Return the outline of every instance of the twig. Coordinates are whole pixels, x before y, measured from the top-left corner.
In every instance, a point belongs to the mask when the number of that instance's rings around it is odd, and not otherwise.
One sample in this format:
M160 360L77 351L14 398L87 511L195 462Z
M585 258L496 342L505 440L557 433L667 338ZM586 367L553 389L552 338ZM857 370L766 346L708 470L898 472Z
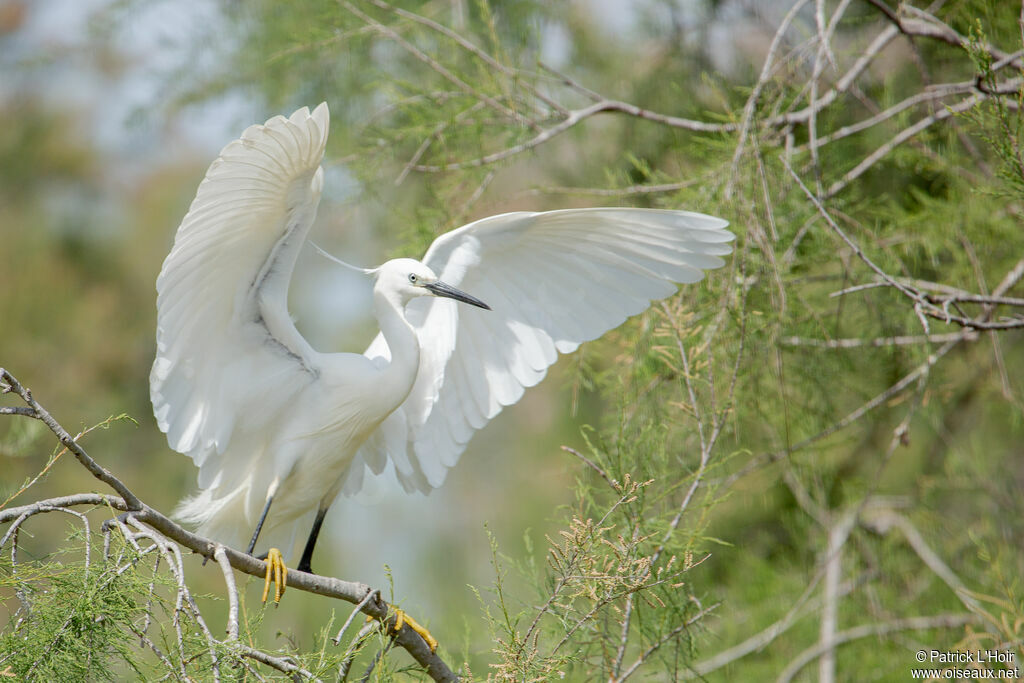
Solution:
M372 591L367 593L365 597L360 601L352 611L349 616L339 630L336 636L333 640L334 645L339 645L344 633L352 622L357 614L359 614L364 606L371 600L379 600L380 596L379 591Z
M41 420L76 457L95 477L112 488L123 498L129 509L136 510L142 508L142 502L118 479L92 459L77 443L63 427L39 404L33 398L30 391L26 389L8 372L4 368L0 368L0 378L11 387L12 391L20 396L32 411L31 417Z
M359 649L359 645L376 629L375 623L369 622L362 626L353 639L342 658L338 673L338 680L343 681L347 680L351 666Z
M144 524L179 545L210 559L214 559L218 544L214 541L190 532L142 501L120 480L92 459L9 372L0 367L0 380L6 383L33 409L35 418L42 420L61 441L92 474L118 492L122 498L119 506L117 499L90 494L71 497L75 504L109 504L120 509L126 509L131 519ZM289 574L289 587L358 604L373 590L365 584L291 570ZM405 624L395 636L395 642L406 650L435 681L457 681L458 677L429 647L418 633ZM229 548L222 549L232 567L244 573L262 578L266 573L266 562ZM394 630L396 616L383 599L368 601L361 609L370 616L383 622L389 630ZM38 504L0 511L0 522L18 518L39 506ZM120 529L127 540L142 554L142 550L134 540L135 533L127 529L123 522L115 517L111 522Z
M894 278L872 261L854 240L842 230L815 195L809 190L789 164L783 161L785 167L799 187L814 205L827 224L858 257L888 285L896 289L914 302L914 310L922 320L922 324L927 335L929 332L927 322L923 320L924 316L949 323L955 323L965 328L972 328L982 330L1024 328L1024 318L1015 318L1002 322L994 322L988 321L993 308L987 306L984 315L972 318L951 313L946 309L938 307L930 301L928 296L911 285L906 284ZM1004 292L993 292L993 296L1001 297Z
M842 95L848 92L855 82L881 52L900 32L895 27L889 26L879 34L861 54L848 71L836 82L835 86L820 97L816 104L818 110L829 106ZM808 106L803 109L772 117L765 120L766 125L773 127L807 123L815 107Z
M547 186L528 189L517 194L521 196L556 194L570 194L615 197L634 195L642 195L677 191L697 184L699 180L688 180L676 182L646 185L635 185L619 188L602 188Z
M690 376L689 361L682 343L683 332L675 323L675 319L663 301L662 308L675 328L675 338L683 367L684 381L698 427L698 432L701 444L701 453L697 470L664 535L651 555L647 566L642 573L644 579L651 572L663 553L669 541L676 531L694 495L701 484L711 459L711 455L725 421L725 412L719 417L712 408L712 432L709 438L705 439L701 416ZM611 679L615 681L622 667L629 637L634 607L633 593L628 596L624 607L619 639L619 643L613 663ZM744 348L741 342L730 383L728 399L732 400L740 362ZM745 312L747 289L743 293L742 307ZM709 374L712 368L709 362Z
M841 0L827 26L824 20L825 8L823 0L816 0L816 20L819 46L815 59L810 82L810 91L809 100L811 112L807 127L809 139L808 146L810 150L816 185L820 195L821 191L821 169L818 151L819 144L818 140L817 119L819 108L817 104L819 83L825 67L826 61L835 66L835 58L831 51L831 39L838 23L849 5L849 0Z
M388 639L386 643L381 648L374 656L368 664L363 676L360 680L360 683L367 683L369 680L376 666L383 658L389 650L393 647L394 643L393 639Z
M603 478L616 493L622 493L622 486L602 468L578 451L568 446L562 445L561 450L571 454L579 459L596 472Z
M672 315L666 303L662 300L661 307L668 319L672 322L676 332L674 340L679 354L683 369L682 375L696 424L698 437L701 447L701 471L709 452L709 445L705 437L702 415L693 384L689 364L688 356L682 342L683 332L679 327L676 320ZM684 502L688 503L690 495L687 495Z
M303 677L314 681L319 680L313 674L286 658L273 656L267 653L244 644L237 640L236 648L239 653L276 669L284 673L293 674L293 680L299 680Z
M702 609L692 617L662 636L657 642L653 644L638 657L630 667L629 667L615 680L620 683L628 678L639 669L642 664L662 646L691 626L706 615L718 607L720 603L716 603L708 607Z
M926 335L907 335L866 339L856 338L822 339L807 338L792 336L779 339L779 343L784 346L801 347L811 347L829 349L867 348L943 343L956 340L973 341L978 339L978 334L973 332L965 336L960 332Z
M716 124L660 114L622 101L604 99L584 108L569 111L567 116L555 125L541 130L535 137L521 143L490 154L466 161L449 163L440 165L416 165L412 167L416 171L433 173L474 168L499 162L535 148L593 116L607 112L624 114L676 128L701 132L728 132L735 127L731 124Z
M340 0L339 4L366 24L396 43L416 58L426 64L432 69L459 89L485 103L490 107L504 116L517 122L532 127L536 126L520 114L500 103L490 96L480 92L454 74L437 61L403 38L394 30L370 17L345 0Z
M819 681L823 683L832 683L835 679L835 645L838 627L839 599L839 591L842 574L842 547L846 542L856 522L856 512L846 512L829 529L826 551L825 572L822 589L822 605L819 632L819 645L824 649L819 664Z
M129 620L126 625L135 635L139 637L141 644L153 651L169 671L169 675L178 673L173 664L169 659L146 634L144 629L137 629Z
M882 509L870 511L870 514L865 516L865 523L869 525L879 534L884 534L894 527L900 530L907 542L928 568L944 582L970 611L976 613L981 609L980 603L972 596L964 583L928 544L918 530L906 517L891 510Z
M31 417L36 417L36 413L31 408L19 407L0 406L0 415L17 415Z
M910 96L892 106L856 123L841 127L833 132L818 139L818 146L820 147L863 131L881 123L916 105L955 95L960 95L978 91L973 81L930 86L923 91ZM1022 80L1018 78L1005 83L1006 93L1014 92L1020 87ZM806 144L794 147L794 152L800 152L806 149Z
M1024 307L1024 298L999 296L990 294L974 294L958 288L945 284L916 279L911 279L894 277L892 279L919 290L932 290L941 294L932 294L927 291L923 291L923 298L931 303L943 305L953 303L974 303L995 306L1003 305L1017 307ZM865 290L892 286L889 282L882 280L851 286L829 294L833 298Z
M889 154L893 149L934 124L968 110L988 97L982 94L976 94L962 100L956 104L937 111L902 130L865 158L839 180L833 183L824 194L824 198L834 197L852 182Z
M146 615L143 623L141 629L143 636L148 631L152 618L153 599L156 583L156 578L158 574L162 557L158 553L155 557L153 569L153 579L151 580L147 589L147 600L145 610ZM110 537L105 535L105 541ZM143 645L145 641L140 641Z
M798 674L800 670L815 658L834 653L836 647L844 643L869 637L875 637L898 631L913 630L927 630L941 628L954 628L982 621L974 614L945 614L928 617L913 617L873 624L866 624L835 633L832 639L828 644L820 642L798 654L781 673L777 679L777 683L788 683Z
M903 35L910 37L914 36L932 38L966 50L969 46L969 40L924 10L913 6L908 3L901 3L900 8L909 13L917 14L917 18L909 17L901 17L880 0L869 0L869 2L883 13ZM1000 67L1012 66L1018 69L1024 69L1024 63L1018 53L1006 53L987 43L983 43L979 47L989 54Z
M473 207L480 199L495 177L497 172L493 169L488 171L471 195L449 221L448 224L454 228L462 224L462 223Z
M423 16L391 5L380 0L370 0L370 2L380 8L424 26L448 38L495 70L508 77L518 77L518 71L508 67L498 61L486 52L469 41L465 37L443 25ZM558 103L537 89L525 82L519 81L532 95L562 115L566 114L567 110Z
M729 180L725 189L725 197L731 199L739 165L761 93L766 84L771 73L776 53L781 45L789 26L808 0L798 0L793 5L782 20L769 47L759 78L745 104L738 142L732 158L732 169Z
M229 640L237 640L239 633L239 623L238 614L239 610L237 589L233 572L231 568L223 546L218 544L214 552L214 556L223 573L229 602L228 619L226 629Z
M17 507L0 510L0 524L7 523L23 516L27 517L40 512L46 512L61 508L66 508L80 505L107 506L123 511L127 509L123 499L94 493L79 494L52 498ZM0 548L4 545L5 541L0 541Z
M572 578L571 573L581 559L582 545L573 547L571 552L564 562L567 571L561 572L545 603L537 609L537 613L532 621L523 638L523 643L528 643L535 633L539 634L538 627L543 616L547 614L552 605ZM589 528L584 545L593 542L595 532L601 529L606 522L616 511L622 505L633 499L637 489L643 484L633 483L626 486L614 504L607 510L596 524L588 524Z
M182 658L186 655L181 638L180 623L180 615L183 611L183 605L188 607L194 621L199 627L206 639L212 664L212 671L215 682L220 680L220 665L217 649L218 642L208 627L187 586L180 548L158 533L146 527L130 514L128 520L137 531L131 532L133 539L145 538L151 541L163 557L178 585L178 589L174 614L174 621L178 632Z
M821 575L820 571L814 578L811 584L783 617L768 627L738 644L694 665L691 671L684 673L680 678L685 680L702 677L727 665L753 652L761 650L794 625L801 617L818 608L821 602L821 597L814 598L810 597ZM847 595L858 587L863 581L847 581L837 591L840 596Z
M581 94L594 102L597 102L605 99L602 95L584 86L566 74L557 70L541 61L539 61L537 66L551 74L563 84Z

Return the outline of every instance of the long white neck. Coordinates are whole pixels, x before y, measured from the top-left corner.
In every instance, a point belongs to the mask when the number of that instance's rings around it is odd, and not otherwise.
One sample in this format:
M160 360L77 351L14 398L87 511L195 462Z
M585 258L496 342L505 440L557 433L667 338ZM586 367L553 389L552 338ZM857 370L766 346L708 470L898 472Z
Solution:
M374 309L381 331L390 351L391 360L389 364L381 373L379 395L396 407L404 401L413 387L419 367L420 348L418 339L412 327L406 320L403 313L404 306L396 295L383 293L374 288Z

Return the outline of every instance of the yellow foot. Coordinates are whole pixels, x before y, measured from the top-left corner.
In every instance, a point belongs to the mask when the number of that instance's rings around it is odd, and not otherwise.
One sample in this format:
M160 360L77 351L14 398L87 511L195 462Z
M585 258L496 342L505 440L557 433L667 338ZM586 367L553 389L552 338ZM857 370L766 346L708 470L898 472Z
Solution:
M264 589L262 599L263 604L267 601L271 581L275 583L274 599L275 605L279 602L286 588L287 576L288 571L283 559L282 553L276 548L270 548L265 561L267 566Z
M421 625L401 609L393 608L396 619L393 629L396 633L400 631L403 625L407 625L414 631L421 636L428 646L433 654L436 650L439 643L430 633L426 628ZM367 616L367 622L374 618Z

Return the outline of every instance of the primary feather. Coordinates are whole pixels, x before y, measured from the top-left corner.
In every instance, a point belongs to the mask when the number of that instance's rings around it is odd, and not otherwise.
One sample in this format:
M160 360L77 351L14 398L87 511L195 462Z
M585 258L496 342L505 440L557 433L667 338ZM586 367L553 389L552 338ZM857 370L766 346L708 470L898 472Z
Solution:
M723 219L690 212L616 208L593 208L534 213L520 212L488 217L438 237L422 259L442 280L472 293L490 304L494 312L484 315L440 299L418 299L410 303L405 314L420 336L422 349L417 380L409 397L378 431L388 432L364 446L359 456L375 471L384 466L386 450L405 489L426 491L440 486L474 434L505 407L519 401L525 389L540 382L560 353L568 353L646 309L651 302L673 294L677 283L695 283L703 277L703 270L722 266L732 238ZM384 338L379 334L365 354L385 362L391 358ZM354 493L362 483L357 469L345 491Z
M178 508L181 519L203 525L204 531L237 546L253 507L261 503L266 490L256 491L270 473L266 439L254 438L278 422L286 406L315 379L315 353L295 328L286 311L287 290L295 260L315 216L322 185L321 161L328 133L328 109L323 103L312 113L302 108L289 118L275 117L262 126L250 126L239 139L228 144L209 168L180 227L157 281L157 355L149 378L155 417L171 448L190 456L198 468L201 493ZM235 519L240 508L245 519Z
M677 283L696 283L707 269L721 267L733 236L722 219L692 212L613 208L511 213L482 219L436 238L420 263L409 260L392 261L375 270L375 311L383 329L364 354L316 352L297 331L287 312L288 282L317 210L322 184L321 162L328 132L328 108L323 104L246 129L241 138L227 145L208 170L158 277L157 355L151 374L151 396L157 421L172 448L191 457L199 469L199 493L183 501L177 516L199 525L200 532L238 548L251 531L274 480L279 484L265 529L289 546L298 518L340 493L357 493L368 470L379 474L390 461L405 489L424 491L440 486L475 432L542 379L559 354L570 352L676 291ZM399 284L405 269L421 267L423 278L436 277L489 303L492 311L482 311Z

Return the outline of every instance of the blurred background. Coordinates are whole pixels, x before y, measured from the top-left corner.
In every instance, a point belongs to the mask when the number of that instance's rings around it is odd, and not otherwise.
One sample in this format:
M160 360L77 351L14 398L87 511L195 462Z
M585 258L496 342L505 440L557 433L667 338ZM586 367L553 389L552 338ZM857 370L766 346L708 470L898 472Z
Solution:
M710 558L696 570L694 594L722 606L689 647L709 656L784 617L819 568L828 527L807 510L840 511L870 491L897 500L972 590L1001 602L998 614L1021 616L1023 447L1019 377L1024 368L1019 330L972 338L915 381L873 405L867 419L840 420L906 376L939 347L929 336L959 333L937 320L925 334L916 315L897 295L848 300L831 294L873 276L825 228L780 163L786 152L807 142L807 131L754 138L738 165L735 133L702 135L629 117L596 118L509 162L435 172L414 167L442 166L530 140L533 130L464 114L450 80L379 29L387 25L481 90L519 97L517 76L501 76L380 3L85 0L0 1L0 360L72 434L105 423L81 440L86 449L151 505L167 513L195 486L191 461L169 450L151 415L147 380L154 353L156 275L207 166L246 126L327 100L332 116L324 198L310 238L349 262L370 266L397 255L419 256L436 234L501 211L619 204L684 208L727 216L740 238L734 263L672 305L708 358L721 400L734 360L740 373L720 446L721 462L679 549ZM490 534L506 567L542 565L547 541L574 511L585 515L592 474L559 446L621 454L632 409L659 431L672 478L658 502L671 512L694 465L695 426L662 334L667 323L654 313L560 361L545 381L476 436L443 487L429 496L406 495L386 477L332 508L313 565L318 572L382 587L485 675L490 637L472 625L495 577ZM816 4L714 0L577 0L552 7L538 1L398 3L465 35L567 108L587 103L586 89L657 112L735 125L771 49L778 63L762 114L766 119L800 100L815 51ZM947 121L893 152L838 194L836 210L890 272L974 291L990 291L1021 256L1021 179L997 145L1020 135L1015 106L1007 129L994 110ZM870 63L844 110L821 115L822 137L939 83L970 81L982 67L976 54L944 44L895 40ZM318 350L361 351L376 332L369 314L370 282L305 250L296 269L289 304L300 329ZM843 606L842 620L866 613L888 619L924 605L963 607L905 544L861 530L849 577L871 584ZM921 115L943 109L929 100L858 136L821 149L818 174L799 165L807 183L828 186ZM0 419L2 499L40 472L53 445L49 433L25 419ZM268 647L308 649L336 606L293 590L258 631ZM942 20L976 39L1019 50L1018 8L966 1L943 9ZM832 82L882 29L885 18L865 3L836 18ZM714 674L752 679L776 673L817 634L813 619L794 628L792 640ZM67 455L14 503L99 488ZM850 672L905 670L907 641L841 655ZM67 533L67 519L39 520L21 544L28 557L49 557ZM901 335L923 337L913 344L866 344L852 352L801 346L792 339L890 338ZM189 559L196 592L217 594L223 583L217 568ZM509 589L523 609L537 600L527 572L506 571ZM221 633L224 608L209 597L211 628ZM778 47L772 42L782 21L794 22ZM940 637L951 648L963 630ZM250 610L260 586L246 588ZM714 381L699 396L715 401Z

